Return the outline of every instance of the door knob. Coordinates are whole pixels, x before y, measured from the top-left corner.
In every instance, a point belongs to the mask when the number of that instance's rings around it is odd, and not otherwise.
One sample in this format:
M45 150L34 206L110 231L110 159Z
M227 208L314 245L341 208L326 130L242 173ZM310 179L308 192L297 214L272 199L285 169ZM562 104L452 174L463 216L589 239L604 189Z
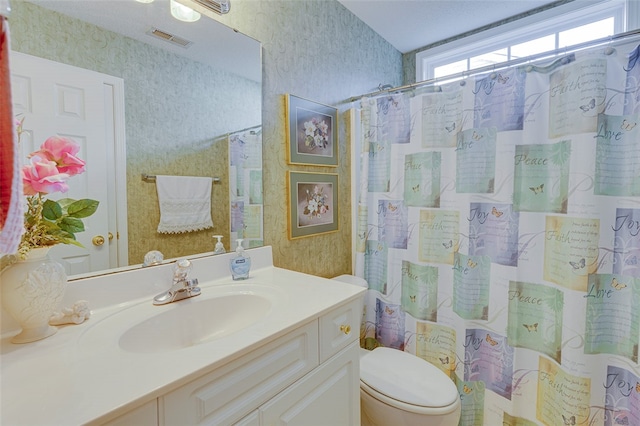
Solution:
M108 236L109 241L112 241L114 236L112 232L110 232L109 231Z
M105 239L103 236L99 235L98 236L94 236L92 239L92 243L96 246L100 246L104 244L105 240Z

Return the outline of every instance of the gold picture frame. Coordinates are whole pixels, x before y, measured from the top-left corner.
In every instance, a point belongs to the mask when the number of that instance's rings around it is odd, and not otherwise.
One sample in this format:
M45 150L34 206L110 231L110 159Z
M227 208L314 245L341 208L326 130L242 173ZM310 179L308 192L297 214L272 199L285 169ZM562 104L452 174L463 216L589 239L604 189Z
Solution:
M285 98L287 121L287 160L289 164L298 164L333 167L338 167L338 139L337 108L321 104L289 94Z
M317 173L288 171L288 196L289 204L288 209L289 239L293 239L326 233L337 232L339 228L338 219L338 175L331 173Z

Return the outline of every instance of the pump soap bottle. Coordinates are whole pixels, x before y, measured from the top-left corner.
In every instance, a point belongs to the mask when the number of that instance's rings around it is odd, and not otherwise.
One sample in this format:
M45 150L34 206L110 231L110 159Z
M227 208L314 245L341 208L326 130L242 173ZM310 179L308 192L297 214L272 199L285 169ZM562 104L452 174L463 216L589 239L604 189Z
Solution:
M214 253L215 254L221 254L226 253L226 251L222 242L221 243L222 235L214 235L213 238L217 238L217 243L215 244Z
M245 255L243 246L242 245L242 239L237 239L236 256L233 257L230 262L230 266L233 280L243 280L249 278L249 272L251 265L251 261L250 257Z

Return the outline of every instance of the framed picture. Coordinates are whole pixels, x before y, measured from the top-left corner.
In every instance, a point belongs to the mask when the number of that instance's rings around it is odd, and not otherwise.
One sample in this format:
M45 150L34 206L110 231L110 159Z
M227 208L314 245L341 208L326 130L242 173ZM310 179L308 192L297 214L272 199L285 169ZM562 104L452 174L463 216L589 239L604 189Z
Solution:
M288 164L304 164L334 167L338 165L337 109L291 95L286 95L288 154Z
M288 171L289 210L289 238L291 239L338 231L338 174L332 174L300 172Z

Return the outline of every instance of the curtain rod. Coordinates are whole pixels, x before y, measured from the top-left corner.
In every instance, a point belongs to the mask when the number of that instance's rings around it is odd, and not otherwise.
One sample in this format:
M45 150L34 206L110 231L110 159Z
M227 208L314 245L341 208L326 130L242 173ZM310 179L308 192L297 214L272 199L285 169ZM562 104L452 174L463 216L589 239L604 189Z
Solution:
M259 134L262 132L261 128L262 126L263 125L259 124L254 126L222 134L214 138L214 142L219 142L225 140L229 138L229 136L245 132L250 131L250 134L255 135ZM260 129L259 131L253 130L255 129Z
M596 46L600 44L605 44L625 38L640 35L640 29L637 29L611 36L585 42L564 48L556 49L538 54L490 65L452 74L442 77L434 78L393 88L375 91L358 96L352 97L341 103L352 103L357 101L364 97L374 96L386 93L401 91L446 81L466 77L484 72L493 71L539 59L551 56L560 52L567 53L572 53L585 48Z
M253 126L227 133L225 136L227 136L238 133L244 132L250 130L256 129L262 127L261 123L257 125Z
M142 173L141 175L142 181L144 181L150 183L156 182L156 175L146 174L148 173ZM213 177L212 180L213 183L216 184L221 182L221 178L217 177Z
M263 125L260 124L253 126L227 133L223 134L220 135L214 138L215 141L219 141L223 139L227 138L231 135L244 132L251 130L251 134L258 134L262 131L258 132L257 132L252 129L257 129L263 127L261 126Z

